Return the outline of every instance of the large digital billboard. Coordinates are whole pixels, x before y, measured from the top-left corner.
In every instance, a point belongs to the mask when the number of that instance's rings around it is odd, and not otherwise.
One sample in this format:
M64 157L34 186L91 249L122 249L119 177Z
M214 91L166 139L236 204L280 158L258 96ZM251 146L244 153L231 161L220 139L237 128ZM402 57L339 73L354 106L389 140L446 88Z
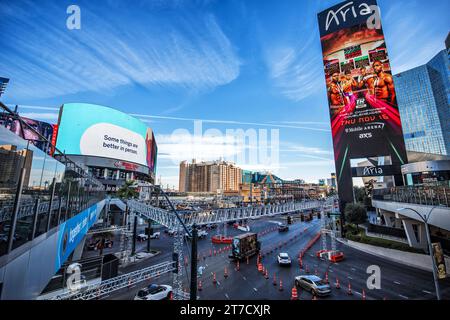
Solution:
M93 156L121 160L147 166L153 173L156 155L154 152L156 144L152 130L147 127L145 123L135 118L117 110L107 107L98 105L79 103L64 104L61 108L59 118L59 130L57 140L57 148L68 155L76 155Z
M26 125L22 125L18 118L10 115L11 114L2 113L0 116L0 126L4 127L15 133L17 135L29 141L38 148L47 153L53 156L54 149L39 136L36 131L53 144L56 138L57 130L57 125L51 124L37 120L21 117L21 118ZM30 127L34 129L35 131L31 130Z
M380 18L380 10L375 0L355 0L340 3L318 14L319 25L323 55L323 65L325 74L338 183L338 189L342 207L345 203L353 201L351 159L364 157L391 156L392 164L397 169L389 172L395 174L395 180L400 184L401 178L399 167L407 161L402 129L390 63Z

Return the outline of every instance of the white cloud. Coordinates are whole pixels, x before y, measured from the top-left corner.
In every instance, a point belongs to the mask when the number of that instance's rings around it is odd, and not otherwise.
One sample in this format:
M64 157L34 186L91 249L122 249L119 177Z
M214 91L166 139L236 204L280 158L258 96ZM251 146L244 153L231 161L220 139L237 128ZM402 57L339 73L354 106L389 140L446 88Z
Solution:
M283 95L292 100L296 101L300 101L309 96L316 94L324 85L323 72L320 67L322 64L321 56L316 54L311 55L308 51L318 36L316 33L311 33L306 41L296 46L271 47L267 49L266 62L269 69L270 75L274 82L274 86L278 88Z
M189 14L182 10L176 12L174 19L162 18L151 11L140 10L139 5L133 10L125 11L99 6L92 2L82 6L82 30L69 31L55 17L61 18L62 5L27 2L20 4L7 3L2 4L4 12L12 12L2 17L2 42L3 48L0 52L0 71L12 79L7 94L18 99L51 97L87 91L110 91L119 86L137 83L145 87L162 86L178 87L194 91L211 88L229 83L238 77L240 70L240 62L231 43L212 14ZM100 13L108 9L108 21ZM25 6L28 12L33 12L33 18L23 10ZM139 15L140 19L134 19L134 15Z

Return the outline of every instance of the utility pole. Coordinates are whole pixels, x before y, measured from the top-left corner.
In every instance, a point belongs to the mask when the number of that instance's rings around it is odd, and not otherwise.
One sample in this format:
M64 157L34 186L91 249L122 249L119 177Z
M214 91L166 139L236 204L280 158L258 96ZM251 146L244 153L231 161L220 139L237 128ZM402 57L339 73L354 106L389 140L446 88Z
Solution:
M136 251L136 244L137 228L137 224L138 218L136 214L134 217L133 233L132 244L132 249L131 256L135 255Z
M191 246L192 244L191 255L191 276L190 295L190 300L194 301L197 300L197 241L198 233L196 224L195 223L192 227L192 240Z

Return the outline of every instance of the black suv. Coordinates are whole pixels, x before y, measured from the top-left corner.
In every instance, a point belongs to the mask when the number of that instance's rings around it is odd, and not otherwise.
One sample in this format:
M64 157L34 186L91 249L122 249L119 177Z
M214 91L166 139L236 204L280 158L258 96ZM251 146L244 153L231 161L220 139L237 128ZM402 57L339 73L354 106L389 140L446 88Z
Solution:
M281 232L287 232L289 229L290 228L286 225L281 225L278 227L278 231Z

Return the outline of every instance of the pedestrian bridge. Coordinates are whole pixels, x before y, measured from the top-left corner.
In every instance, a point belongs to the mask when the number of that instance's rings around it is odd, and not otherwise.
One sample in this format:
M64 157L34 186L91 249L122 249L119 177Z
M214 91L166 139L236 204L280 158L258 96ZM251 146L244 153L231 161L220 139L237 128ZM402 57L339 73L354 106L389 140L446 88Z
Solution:
M199 226L203 225L224 223L231 221L247 219L255 219L296 212L310 209L319 208L324 205L328 204L332 204L332 200L323 201L311 200L313 201L293 202L275 205L255 206L232 208L219 209L196 212L180 215L181 220L187 227L195 224ZM174 212L155 207L145 203L135 200L128 200L127 203L128 208L141 217L155 221L164 226L174 229L178 227L178 220ZM125 208L125 204L121 200L115 199L113 203L117 205L121 208ZM117 203L122 202L122 204Z

